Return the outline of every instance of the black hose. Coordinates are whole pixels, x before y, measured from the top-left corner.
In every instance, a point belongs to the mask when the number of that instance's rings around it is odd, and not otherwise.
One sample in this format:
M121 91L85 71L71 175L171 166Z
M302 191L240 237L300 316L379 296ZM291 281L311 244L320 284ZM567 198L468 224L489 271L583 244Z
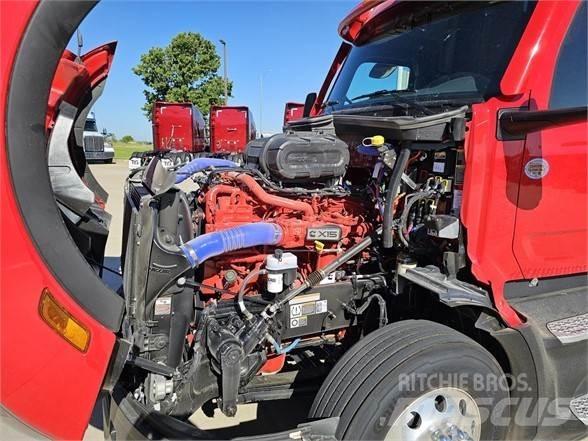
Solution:
M410 157L411 150L405 147L401 149L394 165L386 193L383 218L383 223L382 244L383 248L391 248L393 245L393 234L392 230L393 224L393 203L399 188L402 176L408 164Z

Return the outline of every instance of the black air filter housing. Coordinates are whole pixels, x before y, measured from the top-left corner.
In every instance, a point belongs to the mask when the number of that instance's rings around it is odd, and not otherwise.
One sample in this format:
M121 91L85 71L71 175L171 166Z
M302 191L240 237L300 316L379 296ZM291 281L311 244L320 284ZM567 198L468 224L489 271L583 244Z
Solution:
M268 138L263 138L251 141L247 146L246 155L248 165L257 167L267 176L275 181L286 183L297 183L313 181L325 181L344 176L349 162L349 150L347 144L337 137L330 135L325 135L309 132L280 133Z

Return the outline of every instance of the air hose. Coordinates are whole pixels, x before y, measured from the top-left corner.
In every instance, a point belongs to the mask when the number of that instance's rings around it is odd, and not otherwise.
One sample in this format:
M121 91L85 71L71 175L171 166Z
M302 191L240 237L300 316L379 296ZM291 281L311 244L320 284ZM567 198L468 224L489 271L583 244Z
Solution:
M192 268L195 268L208 259L225 253L245 248L263 245L276 245L281 242L283 235L282 227L277 224L264 222L259 222L239 226L220 231L203 234L187 242L180 246L181 251Z
M198 172L210 167L225 168L231 168L240 167L236 162L218 158L196 158L183 166L176 171L176 179L175 183L178 184L189 178L189 177Z

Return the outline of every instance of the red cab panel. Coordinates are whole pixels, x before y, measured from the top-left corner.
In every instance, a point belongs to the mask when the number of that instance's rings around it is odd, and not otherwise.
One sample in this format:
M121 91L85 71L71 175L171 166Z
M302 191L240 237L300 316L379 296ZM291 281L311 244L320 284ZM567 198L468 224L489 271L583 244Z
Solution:
M243 152L247 143L256 137L256 129L252 114L247 106L212 106L210 112L210 150L214 153L239 153Z
M0 304L1 373L0 398L2 407L23 423L52 438L80 439L84 434L110 359L115 339L114 333L99 322L77 303L57 279L41 256L38 247L50 247L52 243L34 243L17 199L14 177L7 154L8 148L30 148L29 145L9 146L6 139L8 97L13 84L10 80L25 31L38 6L37 2L18 2L0 2L0 21L3 34L0 44L0 143L0 184L4 190L0 203L2 218L0 225ZM56 301L91 333L86 353L74 348L42 319L39 312L39 301L44 290L48 290ZM49 114L46 121L52 122L51 114L62 97L74 100L78 94L84 92L90 75L85 67L73 65L70 60L71 54L66 52L62 63L58 65L49 101ZM49 219L47 228L52 228L53 219ZM39 127L43 127L43 121L38 121Z

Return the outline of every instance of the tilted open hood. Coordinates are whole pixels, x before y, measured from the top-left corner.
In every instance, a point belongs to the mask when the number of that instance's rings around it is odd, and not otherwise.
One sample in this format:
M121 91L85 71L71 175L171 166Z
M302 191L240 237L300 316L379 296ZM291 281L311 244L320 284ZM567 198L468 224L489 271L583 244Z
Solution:
M77 119L84 121L91 107L101 94L112 65L117 42L109 42L86 53L79 58L69 50L65 50L57 67L53 80L49 97L46 118L46 128L49 132L54 126L59 106L65 102L77 108L79 113Z

